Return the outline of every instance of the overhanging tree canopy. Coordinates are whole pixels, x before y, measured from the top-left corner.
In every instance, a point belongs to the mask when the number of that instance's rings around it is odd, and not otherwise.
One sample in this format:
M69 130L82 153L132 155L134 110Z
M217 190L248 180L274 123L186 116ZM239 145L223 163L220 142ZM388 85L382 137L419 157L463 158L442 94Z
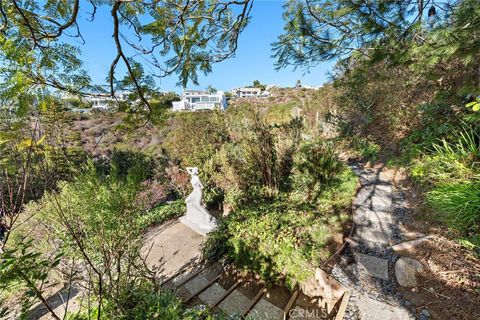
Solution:
M341 0L337 1L321 0L292 0L286 3L284 17L286 21L284 34L280 36L277 42L273 44L274 56L277 60L276 68L281 68L291 65L295 67L311 67L323 61L350 56L353 52L370 57L375 50L380 50L384 53L404 48L406 42L416 43L424 41L422 36L425 32L425 20L429 21L428 25L432 28L434 22L438 24L445 23L451 23L453 13L459 1L449 0L442 1L426 0Z
M94 22L99 7L108 7L112 20L112 45L116 53L106 76L110 87L108 94L113 96L116 88L131 89L144 106L150 107L147 99L148 89L151 85L154 77L166 77L174 74L178 75L180 83L184 85L189 81L197 83L197 72L210 72L212 64L231 57L235 52L239 35L247 24L253 0L214 0L210 1L198 0L91 0L87 1L73 0L9 0L0 2L0 75L3 83L0 88L3 99L23 106L39 101L39 97L50 87L73 93L85 94L92 91L90 78L83 68L79 48L83 40L79 19L80 13L89 14L89 21ZM125 78L119 80L118 67L123 64L126 70ZM81 43L77 46L72 45L68 38L76 38ZM152 71L149 75L141 65L148 65Z

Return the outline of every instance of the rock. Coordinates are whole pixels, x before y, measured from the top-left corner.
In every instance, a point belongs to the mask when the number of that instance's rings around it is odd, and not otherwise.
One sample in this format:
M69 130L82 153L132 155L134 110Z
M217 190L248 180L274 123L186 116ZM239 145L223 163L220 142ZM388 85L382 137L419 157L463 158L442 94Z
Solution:
M416 260L410 258L402 257L396 262L395 267L395 275L399 284L405 287L413 287L417 286L417 280L416 275L421 272L422 272L424 268L422 264Z
M430 317L430 314L428 310L424 309L423 308L422 313L423 315L427 317Z
M411 231L400 232L400 237L405 240L412 240L421 238L425 237L425 234L419 232Z
M224 204L223 209L222 217L223 215L223 217L227 217L231 212L233 210L232 206L228 204Z
M360 244L356 241L353 239L348 237L344 240L350 245L351 248L355 248L359 246Z

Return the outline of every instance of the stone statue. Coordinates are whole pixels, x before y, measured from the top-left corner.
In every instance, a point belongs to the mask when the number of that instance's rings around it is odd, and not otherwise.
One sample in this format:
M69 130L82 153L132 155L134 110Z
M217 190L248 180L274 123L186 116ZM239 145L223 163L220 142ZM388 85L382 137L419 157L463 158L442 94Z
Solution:
M188 196L185 201L187 205L187 213L178 220L196 232L205 236L214 229L216 228L217 224L216 219L202 206L203 186L198 175L198 167L187 167L186 170L191 176L191 182L193 190Z

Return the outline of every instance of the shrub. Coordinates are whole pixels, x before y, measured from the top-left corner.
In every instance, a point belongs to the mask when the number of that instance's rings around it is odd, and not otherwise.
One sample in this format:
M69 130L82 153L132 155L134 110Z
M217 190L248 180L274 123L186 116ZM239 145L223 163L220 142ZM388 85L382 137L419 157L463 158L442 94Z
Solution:
M471 128L465 128L461 131L457 131L452 140L454 142L449 142L445 139L441 139L440 143L434 144L429 153L415 163L412 170L413 176L423 182L427 182L431 184L459 183L470 180L480 180L480 168L479 164L480 158L480 136Z
M250 113L244 114L244 110L240 110L242 118L233 117L231 113L228 120L229 126L229 141L223 144L214 157L206 162L204 167L210 175L215 184L219 187L224 195L224 202L235 207L245 203L271 197L278 191L277 186L278 179L277 172L276 136L272 127L267 124L264 115L257 110L252 109Z
M332 147L328 144L322 141L317 141L303 144L293 158L293 162L292 179L294 191L299 194L305 195L305 199L313 199L320 194L322 190L326 188L327 184L331 182L338 174L344 170L344 165L336 156Z
M182 215L186 212L186 205L183 199L180 199L175 201L163 203L158 205L147 212L138 217L137 222L138 226L142 229L161 223L169 219L174 217L178 217Z
M181 319L184 312L183 302L176 296L174 292L167 290L162 290L158 291L151 283L143 281L132 288L128 288L120 297L118 301L106 301L105 316L110 319Z
M169 126L170 130L167 135L163 144L168 156L178 165L178 168L184 168L190 166L195 166L199 168L199 175L205 187L204 199L207 204L216 204L220 202L219 190L213 180L214 171L213 173L208 166L208 162L228 139L223 113L217 112L206 112L204 113L181 113L177 114L169 120ZM188 193L190 189L181 184L178 189ZM169 176L178 176L174 169ZM182 178L177 180L183 182Z
M350 143L351 147L357 152L358 152L361 158L368 161L373 161L377 160L378 157L381 149L379 145L371 141L371 139L360 137L354 137Z
M125 292L118 301L113 302L109 301L105 301L105 309L101 319L130 319L134 320L153 319L164 320L168 319L173 320L216 320L227 319L221 314L212 314L208 308L202 306L198 306L193 308L186 308L182 300L176 295L174 291L155 288L152 283L143 281L134 287ZM93 309L74 314L68 314L66 319L75 320L80 320L95 319L98 313L98 309L94 308ZM121 308L117 308L120 304Z
M229 216L221 222L216 230L210 234L203 248L203 254L206 259L216 261L223 257L230 259L247 270L255 272L269 283L281 283L284 279L289 287L294 287L296 283L306 279L312 275L314 269L329 256L334 235L342 232L345 222L348 218L346 211L350 208L352 199L355 193L357 177L346 167L328 183L324 187L316 202L296 202L291 200L288 194L280 194L272 201L265 200L243 205L240 209L231 212Z
M138 203L138 196L143 187L141 182L145 175L141 167L133 166L123 174L119 174L116 167L108 168L109 175L104 175L90 162L82 174L70 182L61 184L58 192L47 193L36 203L30 203L19 219L19 227L13 231L11 239L8 243L7 250L14 250L27 240L35 239L29 251L42 257L50 257L60 252L64 253L55 269L36 282L40 285L47 279L55 280L59 273L62 278L69 274L77 274L73 270L77 269L86 270L82 277L73 279L75 284L87 288L87 292L106 318L113 318L112 314L105 315L110 307L121 319L123 314L136 314L137 307L143 310L149 306L139 306L132 300L133 305L126 303L137 288L141 290L151 276L150 272L145 266L141 251L143 243L142 236L143 228L150 223L158 221L178 212L156 209L145 216L143 203ZM31 273L36 274L42 265L32 267ZM157 297L152 297L148 303L156 304Z

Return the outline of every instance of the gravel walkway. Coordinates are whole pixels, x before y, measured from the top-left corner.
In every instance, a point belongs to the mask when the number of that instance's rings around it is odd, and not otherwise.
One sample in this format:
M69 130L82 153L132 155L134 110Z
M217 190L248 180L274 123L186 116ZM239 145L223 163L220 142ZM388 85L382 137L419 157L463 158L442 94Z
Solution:
M405 306L405 302L397 291L394 268L396 261L399 257L388 247L398 242L399 234L397 226L404 217L402 209L403 198L402 194L397 192L393 182L393 176L390 170L382 168L368 168L356 164L351 168L359 177L361 186L354 201L354 209L353 218L356 226L353 238L340 263L334 266L331 274L347 287L353 288L353 292L346 312L345 319L392 320L416 319Z

